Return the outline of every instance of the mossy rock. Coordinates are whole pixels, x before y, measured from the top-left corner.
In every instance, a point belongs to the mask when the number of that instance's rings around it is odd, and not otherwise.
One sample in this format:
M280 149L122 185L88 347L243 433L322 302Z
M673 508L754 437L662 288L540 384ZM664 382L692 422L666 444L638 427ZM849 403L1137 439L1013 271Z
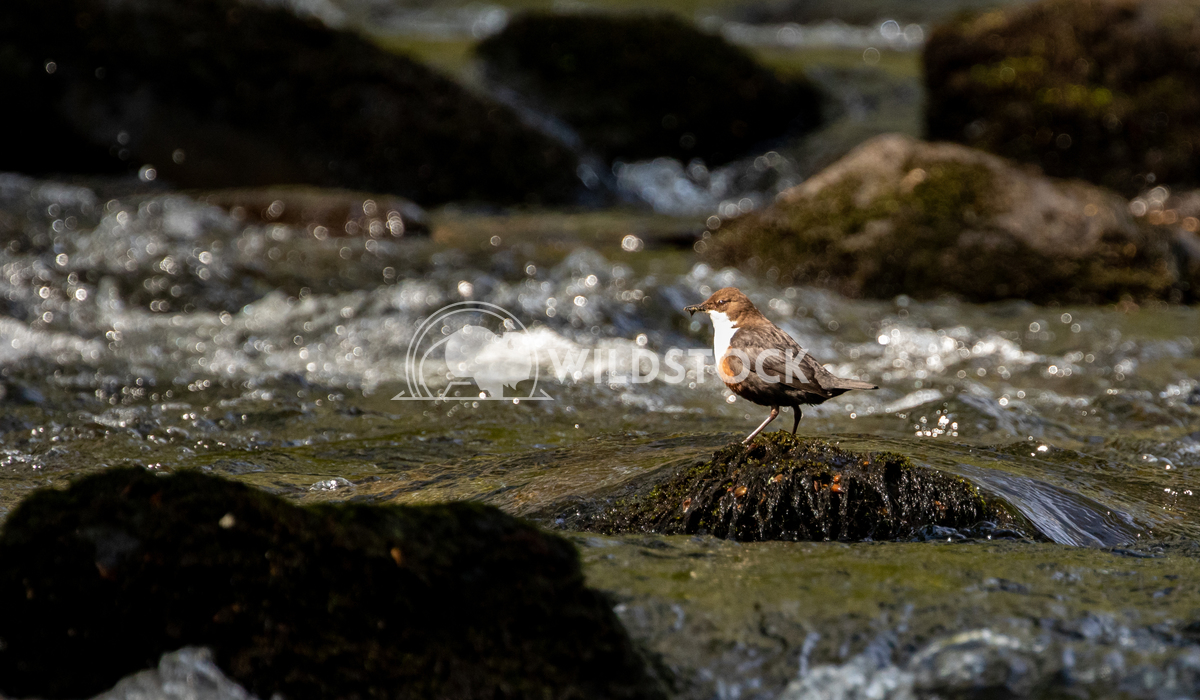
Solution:
M333 506L302 508L250 487L193 471L163 477L142 469L111 469L78 481L66 490L43 490L27 498L8 518L0 538L0 694L12 697L86 697L104 690L128 673L156 666L162 653L190 645L210 647L219 666L232 679L260 697L315 698L662 698L606 597L586 587L573 545L484 504L456 503L417 507Z
M966 479L913 465L906 457L892 453L857 453L846 451L821 440L798 438L783 431L764 434L748 445L732 444L716 452L710 461L681 468L643 492L618 501L586 526L605 533L644 532L667 534L705 534L742 541L904 540L912 538L927 527L970 528L986 521L1011 526L1014 518L1001 503L989 501Z
M924 49L927 137L957 141L1024 162L1038 164L1048 175L1088 179L1130 196L1150 184L1200 183L1200 96L1194 88L1200 76L1200 4L1186 0L1046 0L1030 5L1019 5L936 27Z
M729 223L708 242L705 256L716 265L733 264L768 276L781 284L816 284L856 297L890 298L902 293L925 299L949 293L978 303L1016 297L1040 303L1102 303L1124 299L1190 301L1200 297L1200 277L1179 244L1188 232L1132 216L1127 201L1111 192L1083 182L1053 180L987 153L951 143L925 143L900 135L883 135L870 140L808 181L781 194L773 206Z
M0 16L0 86L12 106L0 156L0 168L37 174L127 172L151 163L162 180L184 187L211 188L301 183L404 195L423 203L474 199L504 203L572 201L579 189L576 156L562 145L523 125L511 109L473 95L452 81L407 58L387 53L353 33L334 30L281 9L232 0L165 0L161 2L107 2L103 0L9 0Z
M670 155L685 161L699 157L711 164L721 164L744 154L754 145L788 132L809 130L819 123L819 100L815 88L803 81L783 82L745 51L717 36L706 34L672 15L621 15L528 13L513 19L503 31L481 42L477 49L491 79L509 85L574 128L586 147L606 159L639 159Z

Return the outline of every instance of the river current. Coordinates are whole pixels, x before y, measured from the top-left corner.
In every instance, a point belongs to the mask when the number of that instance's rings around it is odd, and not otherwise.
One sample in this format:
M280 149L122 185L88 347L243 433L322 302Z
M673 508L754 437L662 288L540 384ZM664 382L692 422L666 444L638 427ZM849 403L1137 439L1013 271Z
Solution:
M402 504L471 497L532 518L564 499L605 492L647 471L702 457L753 429L767 412L730 396L710 372L689 368L679 381L630 381L634 358L711 348L711 326L681 311L722 286L736 286L832 370L881 385L805 411L800 432L862 450L888 449L962 476L1008 501L1037 529L1026 540L991 541L957 532L929 532L924 543L739 543L704 538L576 535L591 583L612 593L624 622L670 672L681 697L924 697L991 688L1004 695L1174 697L1200 693L1200 589L1196 583L1200 472L1200 309L1172 306L1041 307L1018 301L981 305L946 299L851 300L816 288L781 287L702 260L693 249L696 222L624 211L499 214L447 208L430 214L431 235L414 235L365 197L361 224L345 228L265 222L207 203L203 193L100 194L106 189L0 174L0 518L30 492L112 465L211 470L302 502L353 500ZM477 387L443 401L393 401L408 386L410 346L422 321L460 301L493 303L520 321L536 354L537 389L524 379L509 391L552 400L477 401ZM550 351L583 359L571 368L551 359Z

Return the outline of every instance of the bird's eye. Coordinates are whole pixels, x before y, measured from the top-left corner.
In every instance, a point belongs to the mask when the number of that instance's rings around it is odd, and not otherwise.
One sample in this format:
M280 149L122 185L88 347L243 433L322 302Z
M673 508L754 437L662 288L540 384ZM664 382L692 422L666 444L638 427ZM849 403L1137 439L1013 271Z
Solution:
M723 300L718 300L717 304L719 305L723 305L727 303L728 303L728 299L721 299Z

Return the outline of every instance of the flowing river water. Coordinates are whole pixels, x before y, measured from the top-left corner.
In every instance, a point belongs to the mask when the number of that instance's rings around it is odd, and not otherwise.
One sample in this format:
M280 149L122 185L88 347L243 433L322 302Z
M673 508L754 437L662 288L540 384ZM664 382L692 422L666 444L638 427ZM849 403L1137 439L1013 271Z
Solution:
M997 696L1181 697L1200 691L1200 309L1174 306L1040 307L1017 301L982 305L943 299L850 300L814 288L784 288L703 262L692 247L698 222L625 212L490 214L448 209L433 214L433 236L396 236L373 203L361 202L368 222L354 235L301 225L251 223L194 195L165 192L112 198L86 187L3 175L0 186L0 519L29 493L111 465L210 470L304 503L351 500L393 504L474 498L555 527L554 505L611 491L637 476L702 458L757 426L767 411L731 397L710 373L691 371L680 381L623 382L634 355L711 347L709 322L681 312L721 286L738 285L770 317L840 375L867 378L881 386L806 410L800 432L858 450L891 450L962 476L1008 501L1037 529L1026 539L996 539L970 532L930 531L921 543L739 543L706 537L608 536L574 533L591 584L612 593L629 631L650 650L682 698L952 697L988 688ZM406 356L417 325L442 307L465 300L493 302L519 318L537 347L590 355L575 375L538 356L538 387L551 401L392 401L406 386Z

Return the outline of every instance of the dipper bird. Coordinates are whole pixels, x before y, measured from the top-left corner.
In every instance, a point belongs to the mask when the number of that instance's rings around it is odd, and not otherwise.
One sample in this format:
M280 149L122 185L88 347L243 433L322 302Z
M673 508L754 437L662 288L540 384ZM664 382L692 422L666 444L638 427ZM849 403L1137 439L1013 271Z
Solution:
M780 406L791 406L795 412L794 435L802 416L799 406L820 404L849 390L879 388L866 382L837 377L827 370L786 333L761 314L746 295L733 286L716 290L704 303L684 308L691 314L700 311L708 312L714 326L714 349L718 374L729 390L748 401L771 408L770 416L742 442L747 444L778 416Z

